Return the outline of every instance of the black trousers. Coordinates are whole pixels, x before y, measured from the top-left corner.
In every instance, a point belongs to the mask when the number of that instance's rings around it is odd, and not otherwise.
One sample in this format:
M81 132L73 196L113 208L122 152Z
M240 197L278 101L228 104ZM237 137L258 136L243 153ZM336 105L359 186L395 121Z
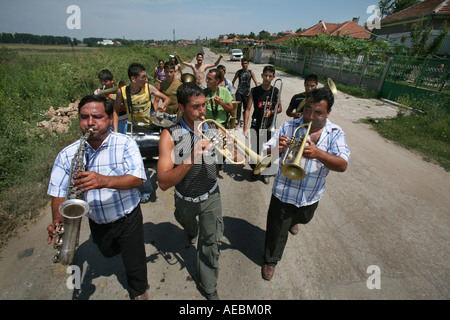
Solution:
M147 270L145 249L144 242L143 219L140 205L138 205L130 214L112 223L106 224L98 224L89 219L90 228L93 239L104 256L108 258L116 255L120 253L126 270L129 294L131 299L142 294L148 289Z
M275 266L280 261L283 254L288 237L289 228L296 224L306 224L313 218L314 213L318 206L319 201L311 205L298 208L294 205L285 203L281 201L272 194L267 217L264 256L265 264Z

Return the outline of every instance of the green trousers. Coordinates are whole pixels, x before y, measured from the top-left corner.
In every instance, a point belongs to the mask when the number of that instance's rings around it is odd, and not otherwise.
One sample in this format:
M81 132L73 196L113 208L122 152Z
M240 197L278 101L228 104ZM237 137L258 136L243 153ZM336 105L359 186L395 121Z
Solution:
M200 285L207 294L215 293L219 271L219 242L223 235L224 227L222 211L221 197L218 188L210 196L207 200L196 203L184 200L175 195L175 218L191 238L199 234L197 249L197 268L200 278Z

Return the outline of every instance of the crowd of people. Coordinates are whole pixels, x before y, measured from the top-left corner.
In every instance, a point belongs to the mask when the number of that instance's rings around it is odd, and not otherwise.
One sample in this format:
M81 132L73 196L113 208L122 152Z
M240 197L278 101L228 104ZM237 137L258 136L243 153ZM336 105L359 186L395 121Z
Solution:
M264 67L260 85L246 57L241 60L241 68L230 82L226 77L226 67L220 64L222 54L213 65L204 63L204 53L197 54L195 63L185 62L176 51L167 62L160 60L154 71L155 86L149 83L146 69L141 63L131 63L128 69L129 84L118 88L116 92L106 95L98 94L103 90L114 88L114 79L111 71L103 70L97 75L102 86L94 94L84 97L79 104L80 129L85 134L90 129L94 129L86 144L85 170L70 178L71 161L80 143L80 139L62 150L56 160L51 174L48 193L52 198L52 224L47 228L49 244L55 236L57 225L65 221L58 209L66 198L69 181L82 191L90 209L87 215L93 239L105 257L121 254L125 266L130 298L140 300L149 298L142 211L140 205L146 202L152 190L138 191L147 179L143 162L137 143L126 134L128 122L150 124L152 112L158 112L173 123L162 131L159 143L158 184L162 191L174 188L175 219L184 229L191 244L196 245L199 285L208 300L218 299L217 282L219 275L219 243L224 231L221 196L217 176L223 165L223 158L216 147L202 133L212 129L204 120L212 119L226 128L232 114L235 130L242 130L257 154L267 154L282 158L290 147L291 139L305 136L306 141L300 164L307 174L303 180L293 180L282 173L280 160L275 174L251 174L254 180L262 178L264 183L270 184L269 176L274 176L271 200L268 208L263 261L261 268L262 279L271 281L276 265L281 260L289 234L296 235L299 231L298 224L308 224L313 217L325 188L326 177L330 171L342 172L346 170L350 153L343 130L328 119L334 102L333 93L326 87L318 88L318 76L309 74L304 80L304 90L293 96L285 113L293 119L283 123L273 134L268 129L276 113L281 113L280 90L274 86L275 70L273 66ZM182 66L191 68L195 80L183 82ZM232 152L236 164L242 155ZM200 122L204 123L201 133L197 129ZM249 163L253 171L256 164Z

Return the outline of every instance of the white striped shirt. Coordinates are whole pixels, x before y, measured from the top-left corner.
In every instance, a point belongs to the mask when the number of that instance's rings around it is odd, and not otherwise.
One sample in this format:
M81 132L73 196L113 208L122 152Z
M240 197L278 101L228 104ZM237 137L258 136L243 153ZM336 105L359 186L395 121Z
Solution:
M96 151L87 142L85 157L86 171L93 171L106 176L121 176L129 174L137 177L146 180L146 176L143 161L137 143L131 138L125 135L111 132ZM101 224L110 223L115 221L130 213L136 208L140 201L140 191L136 188L125 190L119 190L106 188L84 192L85 201L91 206L87 216L97 223ZM67 188L70 172L71 162L80 144L80 139L65 148L58 154L53 167L47 192L50 196L57 197L66 197Z
M310 205L315 203L320 200L325 189L327 174L328 176L330 170L324 166L321 162L316 159L311 159L301 158L300 166L305 170L306 176L303 180L297 181L286 178L281 171L282 164L282 160L286 151L280 153L279 167L275 176L272 192L279 200L285 203L289 203L299 207ZM326 124L316 145L320 149L327 152L332 155L338 156L349 162L350 151L347 145L344 131L339 126L334 124L327 119ZM285 135L291 138L296 128L303 123L303 116L301 118L289 121L282 124L274 136L268 142L264 144L264 149L276 147L280 136ZM297 131L296 138L306 133L307 125Z

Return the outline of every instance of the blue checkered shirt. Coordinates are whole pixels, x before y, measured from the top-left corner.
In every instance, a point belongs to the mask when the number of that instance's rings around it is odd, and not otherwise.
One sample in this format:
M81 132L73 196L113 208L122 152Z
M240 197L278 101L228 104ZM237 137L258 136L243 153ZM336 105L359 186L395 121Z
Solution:
M137 177L146 180L146 176L143 161L137 143L131 138L125 135L111 132L96 151L86 142L85 162L87 171L94 171L106 176L120 176L129 174ZM115 221L130 213L136 208L140 201L140 191L136 188L125 190L120 190L105 188L84 192L85 201L91 206L87 216L97 223L101 224L110 223ZM71 162L80 144L80 139L65 148L58 154L53 167L47 192L50 196L57 197L66 197L67 188L70 172Z
M286 178L281 172L282 160L286 151L280 154L279 166L275 177L272 192L281 202L292 204L298 207L310 205L315 203L320 200L325 189L326 179L330 170L324 166L321 162L316 159L311 159L301 158L300 166L305 170L306 176L303 180L297 181ZM327 152L330 154L338 156L349 162L350 151L347 145L344 131L339 126L334 124L327 119L327 121L317 144L318 148ZM277 147L279 138L283 135L291 138L296 128L303 123L303 116L301 118L289 121L282 124L274 136L268 142L264 144L264 149ZM296 139L307 132L307 125L297 131Z

